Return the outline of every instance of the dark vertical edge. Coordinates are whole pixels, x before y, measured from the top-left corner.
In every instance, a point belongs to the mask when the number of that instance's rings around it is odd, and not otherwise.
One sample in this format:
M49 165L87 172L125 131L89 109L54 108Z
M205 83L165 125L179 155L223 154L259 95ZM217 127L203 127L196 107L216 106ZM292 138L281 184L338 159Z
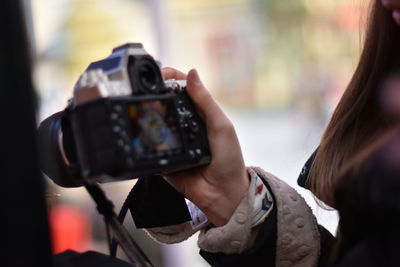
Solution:
M52 265L47 214L45 199L45 184L39 168L38 149L36 143L36 98L31 75L32 68L30 55L31 50L27 33L22 1L14 0L2 0L0 4L0 217L0 238L2 245L0 260L0 266L26 267L33 266L47 267Z

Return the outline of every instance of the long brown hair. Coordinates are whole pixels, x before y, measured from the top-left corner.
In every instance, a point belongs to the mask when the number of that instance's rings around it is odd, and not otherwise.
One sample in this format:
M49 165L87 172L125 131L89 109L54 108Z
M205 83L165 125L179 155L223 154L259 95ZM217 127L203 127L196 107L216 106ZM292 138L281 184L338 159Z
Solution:
M384 8L378 0L371 0L370 10L363 48L357 68L348 86L338 104L324 132L314 161L311 167L308 181L308 185L315 196L327 204L332 206L332 188L333 180L344 163L357 153L366 145L371 142L388 127L378 102L378 89L386 76L400 66L400 27L395 24L389 11Z

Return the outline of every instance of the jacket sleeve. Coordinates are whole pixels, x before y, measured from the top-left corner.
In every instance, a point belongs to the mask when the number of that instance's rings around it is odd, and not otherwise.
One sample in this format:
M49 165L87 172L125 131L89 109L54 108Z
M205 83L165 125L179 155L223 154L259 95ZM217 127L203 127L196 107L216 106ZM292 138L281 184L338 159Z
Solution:
M252 167L247 169L253 180L248 195L244 197L232 217L226 225L219 227L214 227L206 221L198 227L193 227L193 220L179 224L167 226L147 228L146 231L157 241L165 243L175 243L186 239L200 229L198 244L201 250L200 254L213 266L277 266L281 267L290 266L318 266L322 250L320 242L324 239L331 240L331 235L326 230L321 233L325 235L320 235L321 227L317 223L312 211L303 198L291 187L273 175L264 171L260 168ZM251 214L254 198L251 197L255 186L254 181L256 176L260 177L273 196L274 206L265 221L254 228L251 222Z
M256 234L254 243L251 247L240 254L226 254L222 252L214 253L208 252L204 250L200 250L200 255L213 267L225 266L236 267L250 266L254 267L261 266L275 266L276 255L277 225L277 210L275 205L268 216L263 223L253 230Z
M268 216L260 228L255 241L248 249L240 253L229 255L225 252L220 252L212 251L208 246L202 246L200 239L210 231L218 231L219 228L203 229L199 237L199 244L202 251L201 253L212 266L276 266L280 267L293 266L318 266L321 249L320 229L310 208L302 197L291 187L281 180L271 174L264 171L260 168L252 167L250 173L252 175L259 175L271 190L276 204L274 209L270 216ZM229 229L223 225L225 235L229 236ZM229 247L229 242L223 241L224 246ZM210 240L215 235L210 235ZM231 219L234 219L235 213Z

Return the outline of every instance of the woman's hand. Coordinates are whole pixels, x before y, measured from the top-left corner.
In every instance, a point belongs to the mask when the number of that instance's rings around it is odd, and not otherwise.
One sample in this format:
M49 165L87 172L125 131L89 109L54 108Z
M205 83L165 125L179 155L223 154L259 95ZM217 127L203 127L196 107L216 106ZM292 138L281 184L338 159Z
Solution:
M241 150L234 127L231 122L218 105L200 80L196 70L191 70L187 75L177 70L170 68L163 68L162 72L165 79L187 80L187 91L195 105L198 112L204 121L206 125L209 143L211 151L212 162L208 165L172 174L166 177L167 181L172 185L188 199L198 206L207 216L212 223L217 226L221 226L227 223L241 200L245 195L249 186L249 179L244 162Z

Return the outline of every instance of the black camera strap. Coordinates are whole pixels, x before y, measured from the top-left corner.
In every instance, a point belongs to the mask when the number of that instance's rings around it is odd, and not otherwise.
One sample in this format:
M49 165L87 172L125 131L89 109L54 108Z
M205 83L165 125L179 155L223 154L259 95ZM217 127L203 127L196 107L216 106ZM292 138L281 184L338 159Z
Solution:
M122 225L129 209L132 216L132 218L137 228L147 228L160 227L180 224L191 220L191 216L187 207L184 196L175 189L160 175L155 174L139 178L129 193L121 208L118 217L119 221ZM110 247L110 255L116 258L118 244L116 240L112 240Z
M132 188L124 202L118 215L118 220L120 223L121 224L123 223L129 209L129 204L131 201L133 194L134 190L135 192L134 188ZM114 238L112 238L110 245L110 254L112 257L116 257L118 247L118 243L116 239Z
M129 233L119 221L115 212L113 203L107 198L103 190L96 184L90 184L85 181L84 184L85 188L96 203L98 212L103 215L105 220L107 229L108 241L110 248L111 253L112 245L110 239L111 234L116 243L119 244L129 259L135 266L140 267L153 267L153 265L147 257L142 250L133 239Z

